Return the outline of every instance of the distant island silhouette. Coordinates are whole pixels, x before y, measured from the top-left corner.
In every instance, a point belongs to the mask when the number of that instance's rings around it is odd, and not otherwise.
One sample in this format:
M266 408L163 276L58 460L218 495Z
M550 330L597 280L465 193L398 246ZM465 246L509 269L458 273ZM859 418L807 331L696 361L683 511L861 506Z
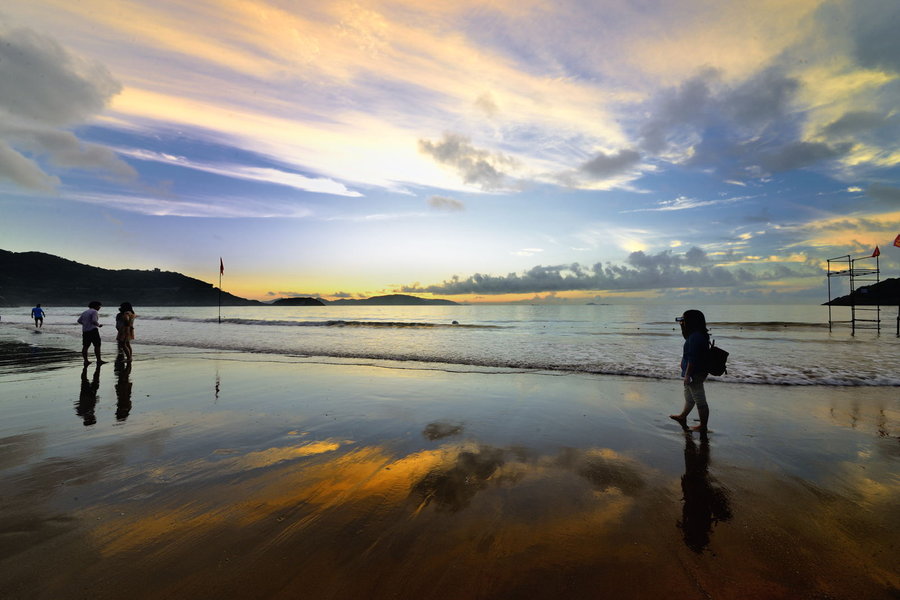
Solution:
M842 306L863 305L900 306L900 278L891 278L869 286L857 288L852 294L836 298L822 305Z
M400 305L408 306L413 305L459 305L459 303L450 300L442 299L428 299L414 296L399 294L392 294L372 297L363 299L342 299L326 302L330 305Z
M414 296L399 294L373 296L369 298L328 300L318 298L302 297L281 298L270 304L274 306L309 306L342 305L367 305L400 306L439 305L459 305L459 303L443 299L428 299Z
M282 298L270 303L273 306L325 306L325 302L319 299L310 297L290 297L286 298Z
M221 298L218 288L209 283L174 272L160 270L106 269L83 264L43 252L15 252L0 250L0 306L31 306L38 303L48 306L85 306L90 300L98 300L108 307L116 307L122 300L146 306L217 306ZM411 306L422 305L458 305L457 302L398 294L359 299L341 299L333 301L308 297L282 298L270 303L247 299L222 291L221 306L298 306L363 305Z

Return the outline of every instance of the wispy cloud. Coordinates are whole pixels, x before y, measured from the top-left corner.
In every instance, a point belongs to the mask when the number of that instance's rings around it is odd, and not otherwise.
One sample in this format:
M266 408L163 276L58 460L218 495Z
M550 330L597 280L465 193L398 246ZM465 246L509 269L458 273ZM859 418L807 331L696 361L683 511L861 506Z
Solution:
M119 154L135 159L161 163L214 174L224 177L281 185L304 191L351 197L363 197L361 193L349 189L344 185L329 178L312 178L299 174L272 168L223 163L218 164L195 161L183 156L179 156L139 149L116 148Z
M624 213L649 212L656 212L679 211L712 206L733 204L754 198L756 196L744 196L723 198L712 200L701 200L684 196L680 196L672 200L665 200L659 201L655 207L649 207L620 211Z
M525 248L512 252L513 255L527 257L544 252L544 249L538 248Z
M897 12L896 3L864 0L842 12L821 10L819 0L790 4L768 2L712 7L692 0L659 5L653 17L626 4L604 1L602 9L574 2L521 4L503 0L474 16L467 1L453 6L375 1L285 8L270 2L127 4L127 18L96 0L75 3L37 0L45 27L73 40L91 39L89 46L125 84L113 105L120 125L154 129L162 123L270 156L279 163L334 180L394 189L408 183L448 189L506 190L516 179L600 189L626 185L662 160L718 171L733 183L779 170L813 167L836 161L846 166L885 162L884 153L900 124L887 116L896 61L885 55L893 48L882 26ZM88 77L101 96L83 96L93 116L118 89L93 66ZM15 5L9 10L25 19L38 9ZM29 93L39 106L57 94ZM284 184L306 189L308 182L290 177ZM870 135L861 143L847 145L850 134ZM822 54L821 35L834 40ZM825 93L840 97L837 102L822 102ZM434 142L449 127L454 133ZM867 74L865 82L846 79ZM324 193L346 193L328 186Z
M245 218L296 217L304 220L280 242L316 239L320 248L340 234L377 250L377 261L391 268L360 270L337 249L320 272L344 270L351 283L328 282L317 289L385 289L385 281L441 281L450 273L508 273L543 243L554 265L591 264L559 276L603 282L607 268L642 269L623 258L633 252L655 253L677 242L696 245L720 262L702 267L681 266L686 281L727 281L715 268L726 268L737 287L745 280L733 268L745 259L772 272L781 256L860 247L894 228L900 166L899 66L896 27L900 6L895 0L814 0L711 3L705 0L656 1L651 9L616 0L414 2L410 0L315 2L183 0L128 0L109 10L109 0L12 0L4 3L0 69L0 92L0 183L22 215L5 215L4 236L29 233L30 199L85 202L142 215ZM278 227L250 228L245 247L265 252ZM272 253L272 272L290 272L285 253ZM625 273L610 286L637 280L637 274ZM259 289L291 289L288 281ZM162 240L170 232L141 233ZM58 230L71 224L57 215ZM164 220L146 219L162 231Z
M410 219L418 219L431 217L434 215L424 212L396 212L394 213L372 213L361 215L339 215L320 217L319 220L329 222L337 222L341 221L350 222L371 222L390 221Z
M172 198L155 197L144 195L137 195L73 192L63 190L65 199L153 216L197 217L216 218L304 218L312 214L308 208L290 203L244 198L203 197L199 196Z

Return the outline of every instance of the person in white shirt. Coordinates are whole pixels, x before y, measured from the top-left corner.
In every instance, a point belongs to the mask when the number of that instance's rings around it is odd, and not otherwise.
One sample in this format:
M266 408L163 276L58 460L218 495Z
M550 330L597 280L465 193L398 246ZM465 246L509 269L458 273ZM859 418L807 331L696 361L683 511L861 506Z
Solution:
M102 326L99 322L99 310L102 306L101 302L97 301L91 301L88 306L89 308L81 314L77 321L82 326L83 344L82 353L85 365L91 364L88 358L88 348L92 345L94 346L95 354L98 365L106 363L101 360L101 340L99 330Z

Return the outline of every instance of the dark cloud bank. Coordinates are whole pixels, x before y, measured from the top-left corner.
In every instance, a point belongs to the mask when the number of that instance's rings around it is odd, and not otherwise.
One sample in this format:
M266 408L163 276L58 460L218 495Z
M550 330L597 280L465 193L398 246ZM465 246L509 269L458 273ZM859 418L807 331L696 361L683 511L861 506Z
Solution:
M571 291L635 291L674 288L702 288L736 286L749 283L795 277L821 276L821 269L810 266L795 268L775 266L763 271L716 266L701 249L695 247L683 254L675 254L670 251L649 255L641 251L634 252L629 256L627 266L601 262L585 266L578 263L550 266L537 266L521 274L513 273L503 276L475 274L463 279L456 276L440 284L426 286L414 285L401 288L403 293L428 293L449 295L468 294L494 295L517 293L537 293Z
M67 129L85 122L102 111L122 87L101 64L77 58L51 39L26 29L0 30L0 83L0 114L0 181L9 181L22 188L39 191L53 191L60 183L58 176L47 172L40 160L54 167L65 169L99 169L123 178L133 178L137 172L106 147L84 142Z
M647 153L660 154L685 145L691 145L694 151L684 164L696 168L714 169L723 176L736 179L752 178L808 167L845 156L854 148L850 141L799 141L802 119L795 113L794 102L801 83L778 67L771 67L735 88L721 85L719 73L713 69L706 70L677 88L668 91L657 100L652 117L640 130L640 147ZM877 114L847 114L830 126L829 131L835 138L852 130L876 126L882 117Z

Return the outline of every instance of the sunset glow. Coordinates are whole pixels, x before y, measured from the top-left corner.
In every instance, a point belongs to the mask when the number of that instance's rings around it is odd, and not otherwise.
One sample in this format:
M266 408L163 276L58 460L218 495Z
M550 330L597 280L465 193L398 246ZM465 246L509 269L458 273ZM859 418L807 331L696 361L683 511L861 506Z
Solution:
M0 78L7 83L0 91L0 249L42 251L99 267L171 270L216 283L220 255L225 263L224 289L261 301L292 295L332 297L406 293L471 302L569 302L657 300L673 289L735 301L822 301L824 258L868 254L879 244L884 275L898 276L900 253L891 243L900 230L900 44L896 35L900 4L890 0L712 3L695 0L644 3L529 0L439 3L380 0L297 3L278 0L82 0L11 0L0 9Z

